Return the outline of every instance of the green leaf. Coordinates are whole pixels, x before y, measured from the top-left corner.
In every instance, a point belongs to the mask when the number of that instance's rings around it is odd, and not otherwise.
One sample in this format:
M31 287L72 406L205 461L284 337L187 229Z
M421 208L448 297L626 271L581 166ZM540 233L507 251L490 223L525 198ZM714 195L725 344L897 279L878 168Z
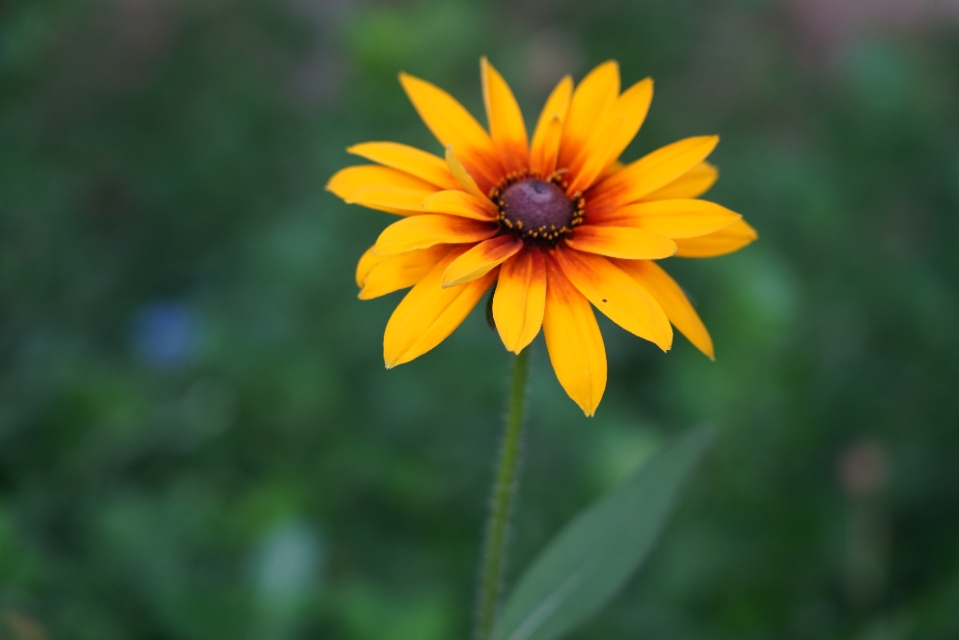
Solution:
M650 552L676 501L684 481L690 474L711 440L711 431L700 430L673 441L658 452L611 493L582 512L559 533L519 580L505 606L495 634L496 640L553 640L567 633L595 613L619 590Z

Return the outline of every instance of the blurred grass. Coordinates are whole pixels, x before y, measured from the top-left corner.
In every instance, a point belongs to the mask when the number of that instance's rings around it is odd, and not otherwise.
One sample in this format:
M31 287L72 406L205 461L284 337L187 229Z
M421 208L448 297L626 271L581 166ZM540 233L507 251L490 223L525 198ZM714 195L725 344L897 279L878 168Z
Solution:
M557 385L541 342L535 343L527 456L511 566L515 574L574 512L615 483L667 436L707 421L718 426L718 445L651 565L613 608L575 638L947 639L959 636L959 472L957 466L959 267L959 24L945 3L816 2L495 3L218 2L42 0L0 6L0 638L335 638L425 640L465 636L509 358L478 313L433 353L391 372L381 366L381 331L399 295L361 304L351 280L355 261L387 221L380 213L344 205L322 189L329 175L352 161L342 149L362 140L398 140L438 151L394 80L401 69L437 82L481 114L477 62L483 53L506 75L530 120L557 77L616 57L628 82L654 76L657 99L628 159L686 135L719 133L721 180L710 197L747 215L762 239L739 254L715 260L666 262L696 302L718 345L712 364L681 338L668 355L604 322L611 381L597 418L586 420Z

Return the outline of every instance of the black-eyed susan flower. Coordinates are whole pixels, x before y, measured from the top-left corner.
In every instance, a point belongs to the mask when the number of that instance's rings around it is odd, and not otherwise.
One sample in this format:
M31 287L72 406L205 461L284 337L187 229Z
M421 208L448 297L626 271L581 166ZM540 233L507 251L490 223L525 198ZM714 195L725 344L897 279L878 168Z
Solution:
M407 74L400 74L401 84L424 122L445 148L445 159L412 147L390 142L370 142L349 147L348 151L378 164L348 167L335 174L326 187L346 201L400 216L360 259L356 274L361 300L412 287L390 317L383 341L387 368L407 362L434 348L463 321L484 294L495 285L491 308L498 332L507 349L518 354L543 330L551 361L561 385L588 416L593 414L604 392L607 376L605 347L592 308L596 307L621 327L668 350L672 343L674 326L711 359L714 353L710 335L680 287L655 261L669 257L711 257L733 252L755 240L757 234L736 212L700 198L719 177L716 168L705 161L719 140L715 135L680 140L624 166L617 160L641 127L653 98L653 81L644 79L620 94L619 66L611 60L590 72L575 89L571 77L564 77L549 96L530 139L515 97L502 77L485 59L481 59L481 77L489 130L484 129L459 102L438 87Z

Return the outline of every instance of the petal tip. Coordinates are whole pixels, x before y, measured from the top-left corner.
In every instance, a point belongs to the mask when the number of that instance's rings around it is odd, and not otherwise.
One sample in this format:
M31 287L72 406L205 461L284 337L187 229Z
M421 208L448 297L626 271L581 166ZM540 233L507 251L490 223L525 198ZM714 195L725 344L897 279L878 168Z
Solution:
M672 348L674 343L674 333L670 324L668 333L660 336L654 343L665 353L669 352Z
M418 78L409 74L404 71L400 71L398 75L399 82L408 95L411 90L411 86L417 83L422 81Z

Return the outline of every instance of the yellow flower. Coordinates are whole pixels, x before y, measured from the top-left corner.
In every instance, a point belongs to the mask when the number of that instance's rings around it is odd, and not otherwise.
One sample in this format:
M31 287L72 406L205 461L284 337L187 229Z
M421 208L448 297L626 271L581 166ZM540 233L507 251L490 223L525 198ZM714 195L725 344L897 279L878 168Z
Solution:
M758 237L741 216L715 203L698 199L719 177L715 167L704 161L719 141L717 136L692 137L673 143L624 166L617 160L644 122L653 94L652 80L644 79L620 94L619 66L611 60L595 68L575 89L571 77L564 77L550 94L530 140L513 92L484 57L480 63L489 133L450 94L416 77L400 73L400 82L422 119L446 150L444 159L404 144L373 142L352 146L347 151L379 164L348 167L333 176L326 188L347 201L403 217L386 228L360 260L355 275L364 300L413 286L391 316L384 335L384 355L387 368L412 360L436 346L458 326L490 287L496 285L491 311L505 348L518 354L543 330L550 358L561 385L587 415L593 415L605 389L607 374L605 347L591 306L631 333L669 350L674 326L711 359L714 348L706 328L677 283L654 261L672 256L711 257L733 252Z

